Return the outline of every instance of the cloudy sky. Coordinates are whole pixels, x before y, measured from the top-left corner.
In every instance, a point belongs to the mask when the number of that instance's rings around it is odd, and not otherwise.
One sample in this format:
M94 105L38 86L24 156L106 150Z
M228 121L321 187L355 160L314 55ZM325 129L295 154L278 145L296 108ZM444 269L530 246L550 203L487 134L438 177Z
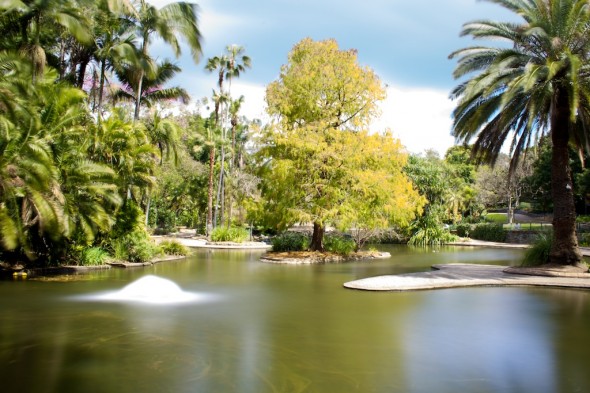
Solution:
M242 45L252 60L252 67L237 81L232 82L232 96L244 95L246 100L243 113L250 118L262 118L264 113L264 89L267 84L278 78L281 65L286 63L288 53L297 42L306 37L318 40L335 38L342 49L357 49L360 64L371 67L388 87L388 98L382 104L382 117L375 124L376 129L389 127L411 153L419 153L433 148L442 154L454 143L450 133L453 102L448 99L449 93L456 83L453 79L452 73L455 63L447 57L453 51L472 44L469 38L458 37L462 26L466 22L479 19L507 20L515 18L498 6L484 1L470 0L243 0L199 0L200 12L199 21L203 39L203 60L195 65L187 55L177 60L183 71L173 82L188 90L194 99L210 96L216 82L215 76L204 71L206 59L223 53L226 44ZM152 50L157 56L173 58L162 43L154 42ZM169 0L149 0L159 7L170 2Z

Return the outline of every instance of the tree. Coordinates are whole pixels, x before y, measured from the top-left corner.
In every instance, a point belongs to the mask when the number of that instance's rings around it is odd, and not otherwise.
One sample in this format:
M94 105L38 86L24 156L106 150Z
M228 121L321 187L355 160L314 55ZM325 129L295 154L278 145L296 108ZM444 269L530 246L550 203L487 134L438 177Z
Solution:
M486 166L482 166L478 169L477 175L478 200L487 207L507 206L508 210L508 224L514 224L514 210L520 203L521 198L528 190L528 183L526 179L532 174L533 157L530 153L526 157L518 162L517 167L512 169L510 174L509 161L508 157L502 154L498 159L494 167Z
M188 103L190 97L187 91L180 87L169 87L167 88L161 87L176 75L181 69L176 65L168 61L164 61L159 64L155 65L154 74L150 76L144 74L143 78L140 102L150 108L157 102L168 100L179 100L184 103ZM115 69L119 80L124 83L122 87L112 92L114 101L123 100L131 102L137 102L137 97L138 91L134 88L138 86L136 68L130 65Z
M217 72L219 92L218 100L214 96L215 106L215 116L216 126L220 128L222 142L220 152L221 169L219 175L218 187L215 208L215 213L214 224L217 224L218 207L220 207L221 215L221 221L223 221L224 213L225 191L225 148L226 130L225 113L232 117L232 109L225 104L231 104L233 102L231 98L231 85L232 79L240 76L245 70L251 66L251 61L249 57L244 54L244 47L235 44L226 46L225 54L208 59L205 69L210 72ZM223 83L226 79L229 83L228 92L224 91ZM232 148L235 129L233 125L233 118L231 118L232 124ZM235 108L236 114L239 109L239 103L237 108ZM230 161L230 171L233 167ZM232 218L228 217L228 222ZM227 108L227 112L223 110ZM222 101L221 97L225 98Z
M159 9L149 3L145 0L139 0L138 4L139 8L137 12L136 24L139 37L141 41L141 53L146 60L148 56L148 48L153 34L157 35L165 42L171 46L176 56L180 56L181 50L177 36L182 37L187 43L195 62L198 62L201 52L201 36L200 31L197 25L197 15L198 7L195 3L181 2L171 3ZM140 104L143 97L143 85L145 72L141 67L138 71L138 76L134 79L137 83L134 88L136 101L134 118L138 120Z
M385 91L378 78L370 68L358 66L356 50L341 51L334 40L316 42L305 38L295 46L289 55L289 64L282 67L279 79L267 87L266 98L269 114L275 117L275 122L263 131L262 140L263 146L257 156L261 162L262 194L264 201L258 215L270 220L275 227L282 229L298 222L313 222L312 250L323 251L323 234L328 223L344 228L357 225L378 226L408 221L420 207L421 200L402 171L406 158L401 146L390 134L369 134L366 130L374 116L378 113L377 102L385 97Z
M142 66L137 53L137 49L134 42L135 37L129 33L133 25L129 19L121 18L116 14L100 9L96 14L94 52L94 57L98 63L99 74L98 101L94 108L100 117L102 116L102 111L104 88L106 81L106 70L122 69L125 63L133 64L137 68ZM130 13L135 11L132 7Z
M578 148L588 147L587 129L590 124L590 87L588 75L588 57L590 53L590 36L587 31L590 20L590 9L586 0L489 0L522 17L522 23L507 23L484 20L465 24L461 33L476 38L490 38L508 41L510 45L501 47L474 46L458 50L449 56L459 60L453 76L457 78L468 76L467 80L457 86L451 96L459 100L454 111L453 134L459 142L467 142L475 137L474 154L478 159L494 163L505 142L511 139L511 169L515 168L520 157L528 147L546 133L550 134L552 141L552 197L554 204L553 230L554 238L549 261L559 264L575 264L581 261L575 230L575 210L572 181L568 152L569 144L573 143Z

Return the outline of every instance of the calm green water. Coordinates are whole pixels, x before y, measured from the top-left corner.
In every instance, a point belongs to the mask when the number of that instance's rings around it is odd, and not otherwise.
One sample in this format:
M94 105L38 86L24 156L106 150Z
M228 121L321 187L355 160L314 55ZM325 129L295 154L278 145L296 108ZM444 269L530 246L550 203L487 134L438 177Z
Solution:
M82 280L67 282L0 282L0 392L107 392L111 393L162 392L480 392L590 392L590 352L588 348L590 321L590 291L523 288L478 288L396 293L374 293L343 289L344 282L369 276L427 270L431 264L456 262L508 264L520 258L520 251L489 249L453 249L412 251L404 247L390 247L393 257L389 260L332 265L298 266L264 264L258 261L259 252L201 251L190 259L139 269L115 270L84 276ZM185 290L205 295L201 301L180 305L149 305L134 303L96 301L79 297L115 291L149 273L173 280Z

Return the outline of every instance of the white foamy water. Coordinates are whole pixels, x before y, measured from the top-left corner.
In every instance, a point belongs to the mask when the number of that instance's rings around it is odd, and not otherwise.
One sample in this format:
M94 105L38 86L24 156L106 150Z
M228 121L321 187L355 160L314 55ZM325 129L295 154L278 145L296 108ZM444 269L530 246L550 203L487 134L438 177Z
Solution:
M147 275L122 288L121 290L94 295L80 297L80 299L85 300L114 301L125 302L136 302L152 304L174 304L192 302L211 299L211 295L188 292L182 290L177 284L170 280L152 275Z

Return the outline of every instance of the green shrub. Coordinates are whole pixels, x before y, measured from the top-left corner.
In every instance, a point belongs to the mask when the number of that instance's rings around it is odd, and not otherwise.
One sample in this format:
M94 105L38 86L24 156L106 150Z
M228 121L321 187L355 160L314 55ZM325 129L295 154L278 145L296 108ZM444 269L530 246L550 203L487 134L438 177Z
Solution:
M110 257L107 251L99 247L89 247L91 248L86 248L82 250L79 256L79 261L81 265L86 266L90 266L103 265L107 262Z
M552 244L552 239L553 237L551 231L547 231L539 234L536 240L533 244L531 248L527 249L527 250L520 266L538 266L549 263L549 256Z
M431 206L429 210L414 223L411 228L411 232L412 234L408 242L409 245L420 246L433 245L437 245L454 241L458 238L449 232L443 225L441 220L442 214L441 215L442 209L440 206Z
M109 234L109 238L115 239L123 237L130 233L137 231L145 231L145 217L142 211L136 203L131 200L127 200L124 205L120 208L115 217L115 223Z
M466 223L463 223L455 225L455 229L458 236L463 237L469 237L472 230L473 226L474 225Z
M310 239L308 235L302 233L294 232L283 232L281 235L275 236L272 240L272 251L276 252L297 251L304 251L309 249L310 243Z
M151 241L147 233L141 230L136 230L112 241L113 253L116 259L134 262L145 262L150 260L160 253L160 249Z
M185 256L189 254L189 249L176 240L165 240L160 243L159 246L162 252L167 255L180 255Z
M382 231L381 231L375 235L371 236L366 242L372 244L397 244L406 243L403 235L399 233L396 229L387 229Z
M452 242L457 240L457 236L453 235L447 230L441 227L425 227L417 230L411 237L408 242L409 245L419 246L434 245L440 245L440 244Z
M353 239L340 236L334 235L324 237L324 247L326 251L332 252L338 254L344 255L348 255L354 251L356 247L356 244Z
M590 247L590 233L580 233L578 234L579 240L579 245L585 247Z
M246 241L249 237L249 233L247 229L240 227L232 227L228 228L224 226L219 226L214 229L211 234L211 240L217 242L232 242L241 243Z
M473 229L470 235L472 239L497 242L505 242L506 238L507 231L503 229L502 224L485 223L483 224L477 224Z

